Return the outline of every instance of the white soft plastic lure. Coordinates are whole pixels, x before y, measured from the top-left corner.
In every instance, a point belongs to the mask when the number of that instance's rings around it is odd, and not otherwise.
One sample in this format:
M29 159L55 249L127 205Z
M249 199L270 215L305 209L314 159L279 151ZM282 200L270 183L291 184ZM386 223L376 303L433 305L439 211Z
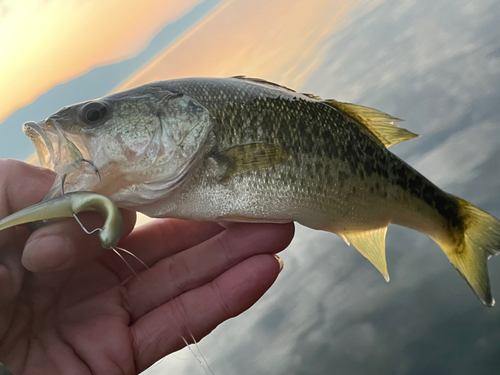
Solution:
M102 214L105 220L103 227L98 230L101 244L104 249L112 249L116 247L120 239L122 232L122 216L116 205L108 198L98 194L86 192L77 192L75 193L68 193L49 200L46 200L26 208L0 220L0 231L14 226L32 222L59 218L74 217L79 213L86 210L97 210Z

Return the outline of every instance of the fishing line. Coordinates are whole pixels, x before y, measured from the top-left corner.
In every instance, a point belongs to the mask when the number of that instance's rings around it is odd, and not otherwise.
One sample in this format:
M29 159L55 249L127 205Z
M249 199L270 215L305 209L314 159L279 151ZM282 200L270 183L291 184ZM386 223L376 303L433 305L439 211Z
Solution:
M97 228L91 231L88 231L81 221L79 219L77 215L78 214L73 213L73 216L78 223L82 229L86 234L91 235L97 232L102 232L102 228Z
M140 279L138 275L133 268L129 263L119 252L120 251L130 255L138 261L147 269L149 268L141 259L131 252L125 249L116 246L111 248L123 261L136 277ZM91 231L87 230L87 229L83 224L78 217L76 213L72 213L73 216L82 229L87 235L91 235L97 232L102 232L104 228L97 228ZM95 173L101 182L101 177L100 173L98 169L92 161L87 159L80 159L79 162L85 162L89 164L93 167ZM61 188L61 192L63 196L65 193L64 189L64 185L66 180L67 174L64 174L62 178Z
M213 375L215 375L213 371L210 367L208 363L208 362L200 349L197 341L194 337L191 331L188 329L190 335L196 348L198 352L202 358L209 372Z
M192 349L186 339L181 335L180 336L189 350L195 357L200 365L204 370L206 374L210 373L211 375L215 375L211 368L210 367L206 359L199 348L198 344L191 332L189 332L195 346L198 352L203 360L203 363Z
M181 333L180 336L187 348L192 354L203 369L205 373L211 375L216 375L215 374L208 363L200 348L189 327L186 327L199 355L196 354L190 346L188 342ZM138 280L142 282L141 278L126 259L121 255L119 251L121 251L131 256L143 265L147 269L151 269L148 265L133 253L123 248L117 246L111 248L121 259L127 266ZM81 228L87 235L91 235L97 232L102 232L104 228L96 228L90 231L86 228L78 217L76 213L72 213L73 216ZM155 297L157 308L163 304ZM64 180L66 176L65 174L63 177L63 186L64 184ZM173 298L170 298L170 302L172 302Z
M137 279L141 280L139 276L133 268L129 263L119 252L120 251L130 255L138 261L147 269L149 269L149 268L141 259L131 252L127 250L117 246L115 247L111 247L111 251L112 249L123 261L132 272L137 278ZM102 232L103 228L97 228L91 231L87 230L87 229L80 220L77 215L78 214L73 213L73 216L84 232L89 235L93 234L97 232Z
M137 256L131 252L123 248L116 246L116 247L112 249L117 250L119 250L128 254L134 258L138 261L147 269L151 268Z
M128 267L133 273L138 280L141 280L137 273L135 271L122 255L118 252L118 250L113 247L111 249L123 260Z

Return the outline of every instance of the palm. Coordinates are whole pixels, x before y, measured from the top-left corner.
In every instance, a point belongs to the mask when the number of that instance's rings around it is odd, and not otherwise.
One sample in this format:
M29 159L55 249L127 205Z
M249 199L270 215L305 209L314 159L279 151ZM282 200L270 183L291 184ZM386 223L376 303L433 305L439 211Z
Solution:
M185 346L182 337L201 339L220 323L250 307L272 284L278 273L278 263L269 255L279 251L287 245L293 232L292 225L233 225L227 230L213 223L195 223L176 220L160 220L135 230L121 245L137 255L151 267L146 270L135 261L127 258L140 275L136 279L126 265L114 254L101 248L96 236L87 236L72 219L39 229L27 241L22 263L34 272L26 271L21 262L21 253L28 235L24 228L0 232L0 301L2 308L0 319L0 360L16 373L31 374L132 374L140 372L165 355ZM11 184L4 188L12 212L36 202L50 184L51 176L41 174L39 170L18 164L8 170L26 178L35 177L38 185L35 193L24 185L28 199L14 198L21 190ZM135 216L131 213L124 213L125 233L129 232L133 226ZM88 214L82 218L89 228L99 225L97 215ZM64 251L67 255L66 262L60 263ZM9 206L0 202L0 209ZM0 218L10 213L3 211Z
M123 373L133 373L135 368L129 324L130 316L125 308L121 294L125 288L121 286L117 277L99 263L95 262L75 270L64 271L53 274L36 274L26 273L25 283L16 305L15 324L24 327L31 327L18 338L18 345L25 349L22 373L31 374L73 374L100 373L104 374Z

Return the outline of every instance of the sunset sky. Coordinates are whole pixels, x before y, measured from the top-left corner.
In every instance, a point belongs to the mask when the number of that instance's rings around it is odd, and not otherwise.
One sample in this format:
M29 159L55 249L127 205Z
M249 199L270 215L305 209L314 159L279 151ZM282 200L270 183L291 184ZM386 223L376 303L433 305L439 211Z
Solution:
M321 49L325 41L338 27L340 22L356 6L356 1L347 1L333 2L329 0L292 1L286 0L264 1L231 0L223 2L219 8L186 33L173 44L163 51L146 66L124 82L118 89L128 88L141 84L157 80L191 76L214 76L223 77L242 74L249 76L263 77L299 89L304 81L322 61L323 54ZM272 32L261 25L273 25Z
M204 2L200 0L149 0L136 7L137 2L116 0L98 1L30 0L26 2L3 1L0 13L0 46L9 58L0 60L0 99L5 105L0 107L0 137L18 140L24 147L19 147L18 142L10 142L0 149L0 157L18 157L33 162L37 160L30 143L20 130L20 125L25 121L43 119L62 106L153 81L192 76L207 76L224 77L243 74L248 76L259 77L299 89L307 78L323 62L325 42L339 27L348 23L347 15L358 5L356 1L311 0L307 2L296 0L213 0ZM272 34L264 25L272 25ZM197 10L197 17L188 17ZM184 26L172 28L176 23ZM147 220L141 215L141 223ZM9 118L17 109L21 109Z
M500 2L496 0L450 0L428 1L398 0L147 0L0 0L0 158L29 159L35 149L20 127L25 121L44 119L62 107L155 80L183 77L244 75L258 77L321 96L373 107L405 120L401 125L422 136L389 149L441 188L500 218L500 141L500 26ZM282 253L285 266L273 288L252 309L220 326L199 344L215 374L305 374L330 375L334 367L338 374L362 375L376 373L409 375L418 374L491 375L500 368L500 309L483 307L434 242L420 233L391 225L387 235L387 260L392 282L386 283L375 268L337 236L299 226L291 246ZM147 375L174 373L180 375L204 374L203 370L192 354L183 350L147 371ZM500 257L488 261L492 287L498 303L500 292Z
M283 0L205 0L147 0L137 7L136 2L115 0L99 1L29 0L24 2L6 1L0 2L0 47L4 53L0 65L0 137L15 139L24 144L30 145L20 132L20 125L25 121L43 119L64 105L101 96L113 91L157 80L191 76L217 76L222 77L241 74L269 79L299 89L305 80L322 62L327 39L335 30L349 23L348 14L359 4L355 1L312 0L307 2ZM21 149L7 145L0 149L0 157L26 158L26 146ZM273 25L271 34L264 25ZM360 1L365 5L371 1Z
M128 0L88 0L84 1L70 0L29 0L17 1L2 1L0 13L0 47L2 54L0 61L0 101L5 104L0 107L0 121L22 105L29 103L39 95L53 86L85 73L94 67L119 61L137 54L165 24L174 20L188 11L202 0L144 0L138 7L136 1Z

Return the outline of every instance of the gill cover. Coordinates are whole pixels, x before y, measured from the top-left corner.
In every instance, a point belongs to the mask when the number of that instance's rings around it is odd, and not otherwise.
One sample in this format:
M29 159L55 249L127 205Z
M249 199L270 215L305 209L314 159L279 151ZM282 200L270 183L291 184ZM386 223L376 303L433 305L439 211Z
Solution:
M123 204L124 207L130 207L152 203L167 196L181 184L190 170L201 161L206 152L211 146L214 138L211 131L213 124L210 118L208 110L195 100L183 94L169 93L161 98L158 107L161 126L158 136L160 143L156 155L150 159L150 163L147 167L136 172L136 176L128 175L127 180L136 181L135 185L125 189L124 193L129 196ZM115 201L121 202L124 194L118 194L110 197ZM128 195L129 190L132 194Z
M73 168L64 179L61 172L44 200L60 195L62 182L66 191L91 191L107 196L121 207L133 208L153 203L167 196L184 181L188 171L201 160L205 149L210 144L212 124L208 110L193 99L184 95L167 91L160 87L148 86L108 96L97 101L75 105L72 112L66 116L56 114L57 120L67 129L75 129L74 124L82 121L76 114L88 113L82 110L97 102L107 103L106 116L96 125L82 124L79 130L61 134L60 138L68 139L71 134L72 144L83 151L85 159L93 163L101 176L100 181L86 163L80 163ZM78 141L72 138L79 137Z

